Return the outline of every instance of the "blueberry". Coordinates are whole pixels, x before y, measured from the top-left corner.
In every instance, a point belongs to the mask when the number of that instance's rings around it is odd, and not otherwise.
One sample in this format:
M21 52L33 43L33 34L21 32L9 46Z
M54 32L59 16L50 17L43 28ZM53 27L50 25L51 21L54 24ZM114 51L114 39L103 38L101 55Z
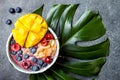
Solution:
M39 67L37 66L33 66L32 69L34 71L38 71L39 69Z
M33 66L31 64L30 69L31 70L33 70Z
M40 68L43 66L39 65L37 66Z
M29 55L28 54L24 54L24 59L28 59L29 57Z
M38 60L37 64L39 65L43 65L44 62L42 60Z
M30 52L34 54L36 51L36 47L31 47L30 50Z
M11 40L10 45L11 43L11 45L15 43L15 40Z
M21 50L20 49L17 53L18 55L22 55L23 51Z
M33 57L32 60L32 62L36 63L37 62L37 58Z
M13 55L16 55L18 53L14 51L11 51L12 56Z
M44 67L48 66L47 65L47 63L45 63L41 66Z
M22 59L22 57L21 56L17 56L16 59L17 61L21 61Z
M14 14L15 13L15 9L14 8L10 8L9 11L10 13Z
M18 7L14 10L18 13L21 13L22 11L23 10L19 7Z
M11 25L12 23L12 22L9 18L6 22L6 24Z

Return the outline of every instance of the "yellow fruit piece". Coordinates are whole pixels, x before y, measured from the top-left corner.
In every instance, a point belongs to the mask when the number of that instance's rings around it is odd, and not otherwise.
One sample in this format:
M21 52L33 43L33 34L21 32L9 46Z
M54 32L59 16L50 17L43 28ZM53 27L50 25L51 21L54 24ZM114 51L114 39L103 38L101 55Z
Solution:
M45 20L44 21L44 17L43 19L40 15L34 14L26 14L24 15L17 20L14 25L15 25L15 29L12 30L13 38L14 36L15 41L23 47L23 46L28 47L29 47L36 45L39 41L40 43L40 41L44 36L46 33L48 29L48 26Z
M34 23L32 27L31 26L31 31L34 32L38 33L39 31L40 33L41 25L40 24Z
M24 46L24 43L26 39L26 36L23 36L28 34L28 32L21 28L22 29L13 29L12 32L14 38L16 42L20 44L22 46Z
M25 45L27 47L32 46L38 43L38 41L39 41L44 37L42 36L41 36L35 33L31 32L30 32L27 38ZM33 42L34 42L34 43L33 44Z

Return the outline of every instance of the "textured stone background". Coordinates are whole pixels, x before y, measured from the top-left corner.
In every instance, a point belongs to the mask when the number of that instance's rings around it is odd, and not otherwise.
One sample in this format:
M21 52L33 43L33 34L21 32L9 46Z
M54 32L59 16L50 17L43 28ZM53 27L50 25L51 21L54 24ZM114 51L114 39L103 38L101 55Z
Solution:
M109 37L111 45L110 48L110 54L108 58L107 56L107 60L106 63L103 67L97 78L97 80L119 80L120 78L120 41L119 42L120 38L120 17L120 0L0 0L0 37L0 80L28 80L29 75L22 73L16 70L10 65L8 60L6 56L6 50L5 52L6 46L6 42L8 37L10 33L12 28L13 28L13 25L8 26L8 25L5 24L5 21L9 18L13 20L11 21L15 22L16 19L23 14L28 13L32 11L37 8L43 4L45 4L44 9L44 11L43 16L46 17L46 14L52 5L53 4L57 3L57 4L61 3L70 4L79 3L81 4L78 9L76 13L75 20L79 18L76 16L80 16L85 10L89 10L99 11L100 14L103 20L103 22L106 28L107 32L107 36ZM11 7L15 8L19 6L22 7L23 11L21 14L17 13L13 15L8 12L8 9ZM85 80L89 80L89 78L79 77L80 79Z

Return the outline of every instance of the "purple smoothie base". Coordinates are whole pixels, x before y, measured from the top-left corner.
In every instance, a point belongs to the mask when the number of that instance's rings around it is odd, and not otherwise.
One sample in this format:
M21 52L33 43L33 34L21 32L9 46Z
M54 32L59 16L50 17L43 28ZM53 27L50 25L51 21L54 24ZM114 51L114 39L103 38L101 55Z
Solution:
M36 63L32 62L32 58L35 57L35 58L37 57L33 56L33 53L29 53L29 58L28 59L24 59L23 54L22 52L22 55L19 55L23 58L22 59L21 61L17 61L16 58L18 55L18 54L15 55L11 54L11 50L12 51L10 47L11 45L9 43L9 46L10 56L14 63L16 64L23 69L30 71L30 66L32 65L33 66L37 66L38 65L36 61ZM24 67L23 64L23 62L28 62L29 66L28 67ZM43 67L42 65L41 68L39 70L45 67L50 64L52 62L53 58L51 58L51 62L48 64L46 62L47 65ZM44 62L45 58L37 58L37 60L42 60L45 64L45 60ZM27 48L21 47L21 49L23 52L25 48L26 49ZM36 47L37 50L37 46L38 44L35 46L33 47ZM13 38L10 40L11 41ZM29 48L29 50L30 50L30 49Z

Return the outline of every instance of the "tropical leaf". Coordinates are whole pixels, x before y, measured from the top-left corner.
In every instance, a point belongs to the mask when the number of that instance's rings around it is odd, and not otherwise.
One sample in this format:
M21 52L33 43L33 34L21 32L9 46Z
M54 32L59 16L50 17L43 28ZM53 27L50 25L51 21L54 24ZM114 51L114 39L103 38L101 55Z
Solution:
M49 12L48 12L46 20L47 20L48 26L52 28L59 38L60 46L60 55L61 55L65 57L71 56L70 57L79 59L84 60L88 60L84 62L76 62L64 60L64 62L61 61L63 61L62 59L64 58L58 59L58 60L54 66L49 70L43 73L35 75L30 75L30 80L69 80L74 80L76 79L72 77L68 75L67 74L68 72L78 74L84 76L94 76L98 74L104 64L106 60L106 58L104 57L108 56L109 52L109 46L110 44L109 39L107 39L101 43L90 46L82 46L77 44L78 42L85 41L95 40L101 37L105 34L106 31L102 22L102 20L98 12L97 13L89 10L84 12L76 22L77 23L73 24L73 19L76 11L79 5L80 4L56 4L54 5L53 5ZM32 12L34 13L42 15L43 7L42 5L40 8ZM37 79L36 78L37 76Z
M50 70L52 71L54 78L55 76L56 80L77 80L75 78L71 77L66 74L60 69L56 68L55 70L55 68Z
M52 27L52 28L55 32L56 28L56 27L60 18L62 13L66 7L66 5L58 4L60 5L54 5L49 12L47 16L47 21L49 26ZM52 23L51 24L51 22L52 22Z
M96 14L94 14L94 16L92 15L92 16L90 16L90 18L91 20L87 20L87 19L90 19L88 18L86 19L86 20L84 18L83 21L81 20L81 16L79 21L79 24L77 24L73 27L71 29L67 29L67 30L63 29L64 31L61 30L60 32L64 34L66 33L66 31L68 31L69 30L70 32L66 34L66 36L68 35L68 37L65 37L62 39L63 41L62 41L62 47L64 47L65 45L68 45L68 44L75 44L76 42L78 42L78 41L89 41L89 40L93 40L96 39L102 36L105 34L105 30L103 25L100 16ZM87 12L83 13L83 16L82 17L87 13L90 13L85 16L88 16L91 15L91 13L93 14L93 12L90 11L87 11ZM68 25L70 25L70 24L67 24L65 27ZM93 17L92 19L91 17ZM88 23L87 21L89 21ZM87 23L85 24L85 22ZM62 36L64 36L63 34ZM67 21L66 21L67 22ZM80 21L81 21L81 22ZM78 22L77 22L78 23ZM81 23L81 24L80 24ZM62 26L61 26L62 27Z
M45 77L41 72L40 74L36 74L37 76L36 75L37 79L38 80L47 80Z
M78 6L78 4L71 4L66 6L63 12L63 14L62 12L60 19L59 17L55 17L59 19L59 21L56 26L56 28L54 25L54 29L52 26L49 27L53 28L53 30L57 33L58 30L59 34L58 36L60 37L59 42L60 40L61 47L60 54L64 55L65 56L70 56L76 58L87 60L101 58L99 57L104 57L108 55L109 47L109 41L108 39L105 41L99 44L87 47L80 47L82 46L75 44L80 41L85 41L94 40L99 38L104 35L106 31L102 22L102 20L98 13L96 13L92 11L85 11L75 24L73 26L73 18L76 10ZM97 71L90 75L92 76L98 73L100 70ZM52 20L47 23L49 24L54 24L54 22L52 22ZM52 15L56 12L57 9L58 12L58 9L57 8ZM101 68L102 65L98 67L100 68L98 69L102 69ZM83 73L80 74L83 75L88 76ZM101 64L104 64L105 62L104 60L103 63ZM87 74L87 69L86 72ZM48 16L50 16L49 14ZM91 68L90 70L92 70Z
M89 76L97 75L99 71L100 71L102 66L105 62L105 57L101 57L103 58L96 59L92 61L84 62L71 62L73 61L69 62L64 63L66 64L56 63L64 68L61 68L69 72L75 73L80 75Z
M29 76L30 80L37 80L37 76L34 74L32 74Z
M33 13L38 14L42 16L42 14L44 5L44 3L41 7L32 12Z
M107 40L99 44L87 47L83 47L74 45L74 46L70 44L68 45L63 49L64 53L63 55L69 56L77 58L86 60L95 59L100 57L104 57L108 55L109 51L109 41L107 38Z
M55 78L51 75L52 74L47 72L42 74L45 76L46 80L55 80Z
M62 41L63 42L67 39L67 35L71 33L70 32L72 27L72 21L76 10L79 4L75 4L77 5L69 5L63 13L60 19L60 25L59 23L60 27L58 28L56 28L60 30L60 38Z

